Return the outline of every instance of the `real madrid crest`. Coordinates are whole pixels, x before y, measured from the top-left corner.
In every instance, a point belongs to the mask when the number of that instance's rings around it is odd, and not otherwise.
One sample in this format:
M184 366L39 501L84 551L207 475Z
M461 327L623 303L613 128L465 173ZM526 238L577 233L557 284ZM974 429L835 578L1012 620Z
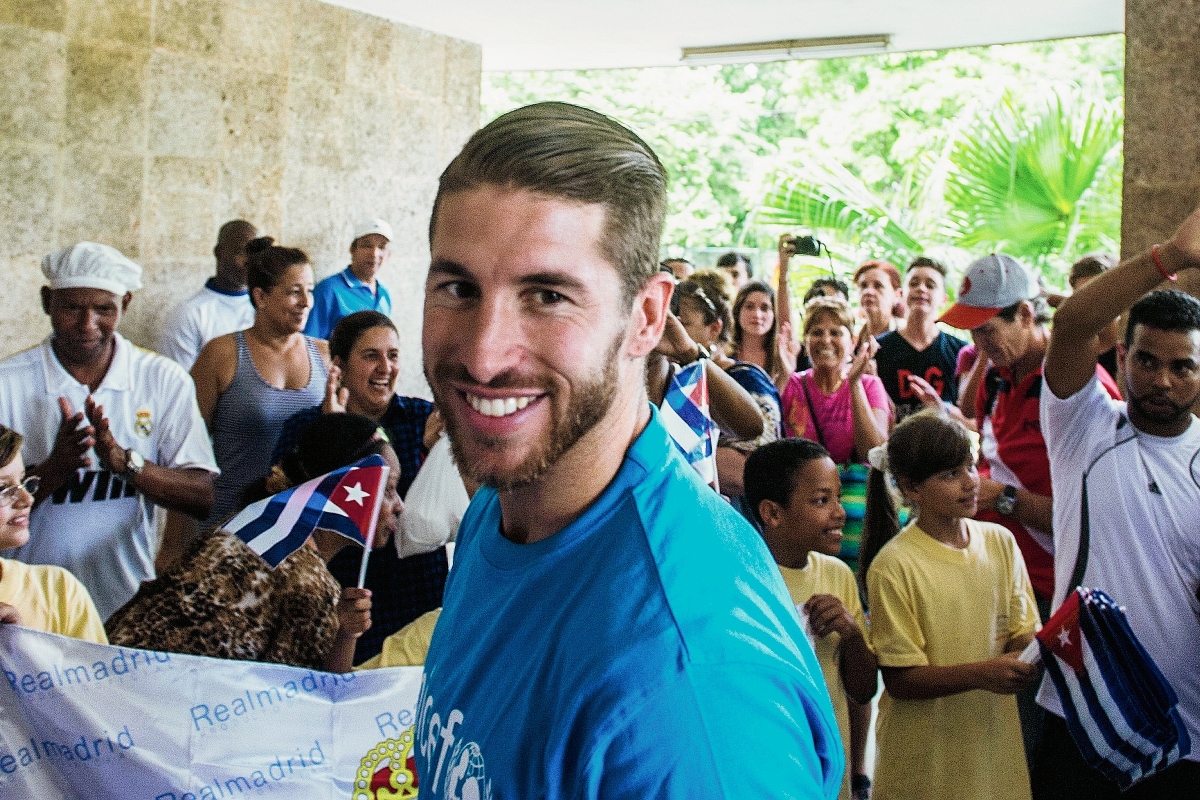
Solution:
M147 408L142 408L137 411L135 415L134 429L137 434L143 437L149 437L153 430L153 423L151 411Z
M414 740L413 729L409 728L397 739L389 739L382 742L364 756L361 760L352 795L353 800L409 800L418 796L416 771L412 749Z

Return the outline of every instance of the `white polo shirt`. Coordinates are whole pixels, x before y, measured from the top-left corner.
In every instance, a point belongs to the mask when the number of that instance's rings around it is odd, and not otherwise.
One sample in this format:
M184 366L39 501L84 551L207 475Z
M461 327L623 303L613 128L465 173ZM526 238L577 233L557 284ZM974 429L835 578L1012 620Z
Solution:
M220 336L249 328L254 324L255 310L250 301L248 292L232 293L215 288L211 279L198 292L170 312L159 342L159 352L175 361L189 371L206 343Z
M1189 428L1178 437L1158 437L1138 430L1127 420L1125 403L1110 399L1096 377L1070 399L1057 399L1047 385L1040 396L1040 420L1050 459L1054 500L1053 523L1055 546L1055 610L1074 587L1070 582L1080 547L1083 485L1086 479L1090 545L1081 585L1103 590L1124 607L1132 629L1177 693L1179 712L1193 741L1200 741L1200 565L1200 421L1193 417ZM1062 717L1058 695L1047 677L1040 688L1039 703ZM1200 761L1200 750L1194 747L1190 759Z
M68 569L86 586L104 620L132 597L141 582L153 577L157 538L156 507L119 476L101 468L93 451L90 469L79 469L74 477L45 501L31 514L29 543L5 554L30 564L54 564ZM120 445L137 450L147 461L169 468L198 468L218 473L207 431L196 402L194 385L189 375L175 362L135 346L118 333L112 365L94 395L108 417L113 435ZM75 380L58 362L49 337L37 346L0 361L0 422L26 436L22 452L26 465L40 464L50 455L62 417L57 398L66 397L76 411L82 411L89 387Z

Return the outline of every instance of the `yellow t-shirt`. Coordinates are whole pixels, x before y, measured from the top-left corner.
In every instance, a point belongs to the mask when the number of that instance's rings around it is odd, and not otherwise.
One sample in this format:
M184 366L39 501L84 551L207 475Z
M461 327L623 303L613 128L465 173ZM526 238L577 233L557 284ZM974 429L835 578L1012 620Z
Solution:
M0 602L14 606L21 614L22 626L103 644L108 643L101 619L86 588L69 572L61 567L45 565L28 565L18 561L0 558Z
M1039 625L1034 597L1024 563L1011 533L999 525L966 520L970 543L963 550L947 547L911 524L881 549L869 570L867 580L872 623L871 640L881 667L944 666L983 661L1003 654L1010 639L1035 632ZM1030 787L1015 696L976 690L929 700L896 700L885 691L881 697L877 727L878 752L872 795L875 800L960 800L1029 800Z
M799 610L814 594L831 594L841 600L866 637L868 631L854 576L849 567L837 558L810 551L806 567L799 569L779 567L792 600ZM835 632L816 640L815 650L832 702L846 755L846 770L839 796L840 800L848 800L850 796L850 726L848 704L840 668L841 649L840 634Z
M425 613L385 639L382 650L379 654L359 665L356 669L363 670L405 666L423 666L434 630L441 611L440 607Z

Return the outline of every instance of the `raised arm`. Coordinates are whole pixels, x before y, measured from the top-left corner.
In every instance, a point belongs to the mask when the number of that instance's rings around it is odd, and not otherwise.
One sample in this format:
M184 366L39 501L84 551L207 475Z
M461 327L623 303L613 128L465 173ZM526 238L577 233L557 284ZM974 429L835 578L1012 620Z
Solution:
M1066 399L1079 391L1094 377L1097 359L1095 339L1106 326L1166 278L1182 270L1200 268L1200 208L1187 218L1170 241L1131 259L1089 281L1070 297L1065 299L1055 315L1044 370L1045 382L1055 396Z
M789 288L788 271L790 259L795 253L795 236L786 233L781 235L778 244L778 253L779 257L777 287L777 305L776 314L780 329L786 323L791 329L795 330L794 321L792 317L792 307Z

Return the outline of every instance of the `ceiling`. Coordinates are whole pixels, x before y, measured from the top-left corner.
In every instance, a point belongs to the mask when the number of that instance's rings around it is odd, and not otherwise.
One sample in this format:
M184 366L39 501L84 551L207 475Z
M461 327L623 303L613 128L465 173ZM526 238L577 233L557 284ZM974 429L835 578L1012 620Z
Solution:
M635 67L679 65L681 48L861 34L891 34L892 51L936 49L1115 33L1124 30L1123 0L1009 0L1000 3L975 0L706 0L455 0L330 0L336 4L483 45L483 69L490 71Z

